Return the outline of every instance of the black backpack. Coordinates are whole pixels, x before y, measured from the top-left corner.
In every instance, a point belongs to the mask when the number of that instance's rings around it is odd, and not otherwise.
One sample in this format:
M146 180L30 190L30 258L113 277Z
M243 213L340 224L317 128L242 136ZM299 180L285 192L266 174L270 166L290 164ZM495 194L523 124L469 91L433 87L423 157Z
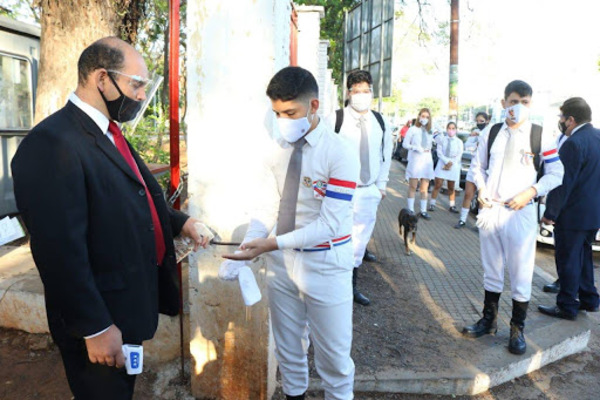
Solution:
M382 138L381 149L382 159L385 163L384 147L385 133L386 132L385 128L385 124L382 116L378 111L371 110L378 122L382 130ZM336 134L339 134L341 127L343 123L344 116L343 109L337 109L336 112L336 117L335 128L334 130Z
M539 181L543 174L543 164L540 159L541 146L542 132L542 127L536 124L532 124L530 135L530 142L531 150L534 155L534 166L536 170L537 174L537 180ZM488 164L490 158L491 150L493 143L497 136L500 130L503 125L502 121L501 123L496 124L491 127L489 136L488 141Z

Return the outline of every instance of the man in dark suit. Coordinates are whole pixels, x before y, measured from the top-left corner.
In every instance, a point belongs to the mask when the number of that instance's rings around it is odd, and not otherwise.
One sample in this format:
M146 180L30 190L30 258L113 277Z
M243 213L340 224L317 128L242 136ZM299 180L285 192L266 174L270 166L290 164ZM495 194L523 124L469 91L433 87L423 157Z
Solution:
M555 246L555 256L560 284L560 288L555 306L538 306L539 311L550 316L571 320L575 320L579 310L598 311L599 297L594 281L593 262L591 244L597 231L600 227L600 209L598 201L600 195L600 131L591 125L591 109L583 98L569 98L561 107L560 125L562 131L570 137L560 148L559 155L565 170L562 185L551 192L548 197L543 222L549 224L554 224Z
M31 236L31 250L44 285L47 315L51 334L61 353L70 387L77 400L102 399L132 399L136 375L126 375L122 344L138 344L152 338L157 328L159 312L175 316L179 311L178 283L172 235L182 234L193 239L197 246L208 244L192 228L195 220L167 206L160 187L136 152L126 141L116 123L133 119L144 102L148 73L143 57L132 47L116 37L100 39L84 50L78 62L78 85L65 107L39 123L22 142L12 162L12 169L17 204Z

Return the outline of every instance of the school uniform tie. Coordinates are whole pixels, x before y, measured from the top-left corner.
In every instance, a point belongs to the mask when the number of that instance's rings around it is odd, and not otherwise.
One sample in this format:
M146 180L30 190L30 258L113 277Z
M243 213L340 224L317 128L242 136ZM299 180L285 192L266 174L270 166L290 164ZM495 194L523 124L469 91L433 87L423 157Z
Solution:
M452 150L453 138L449 137L447 139L445 151L445 156L449 158L450 156L451 158Z
M361 166L360 175L360 179L363 184L367 184L370 179L370 168L369 151L368 134L366 124L366 120L364 116L359 117L359 123L361 131L360 150L360 160Z
M421 140L421 147L426 150L429 146L428 145L428 133L426 129L422 127L421 131L422 135Z
M519 170L521 155L519 154L517 132L511 132L509 129L509 137L505 149L501 172L498 189L498 193L504 200L506 197L511 195L511 182L520 173Z
M138 167L132 155L128 145L120 129L115 122L111 121L110 120L108 129L112 134L116 146L119 151L129 166L136 175L140 182L143 184L151 215L154 235L157 261L157 265L161 265L165 256L166 250L162 228L153 199L142 177Z
M295 230L296 209L300 184L300 180L302 161L302 148L306 142L306 139L302 138L293 143L293 149L287 171L279 207L277 225L277 235L281 235Z

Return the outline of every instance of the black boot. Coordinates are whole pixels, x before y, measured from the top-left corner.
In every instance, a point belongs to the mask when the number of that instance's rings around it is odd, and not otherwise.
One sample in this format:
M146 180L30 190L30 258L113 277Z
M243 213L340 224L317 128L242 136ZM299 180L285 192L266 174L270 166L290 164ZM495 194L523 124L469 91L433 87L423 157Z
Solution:
M377 260L377 259L376 255L368 250L368 247L365 251L363 258L363 261L372 262L376 262Z
M357 288L357 274L358 268L353 268L352 284L353 288L353 292L354 302L364 306L368 306L370 304L370 300L361 293L359 291Z
M286 400L305 400L305 394L300 394L302 395L294 396L286 395Z
M512 317L510 323L510 336L508 349L512 354L523 355L526 351L526 342L524 336L524 324L526 317L529 302L519 302L513 299L513 304Z
M478 321L475 324L464 327L462 332L465 337L476 338L483 336L485 334L495 334L497 331L497 322L498 304L501 293L490 292L486 290L485 292L485 296L483 312L483 317Z

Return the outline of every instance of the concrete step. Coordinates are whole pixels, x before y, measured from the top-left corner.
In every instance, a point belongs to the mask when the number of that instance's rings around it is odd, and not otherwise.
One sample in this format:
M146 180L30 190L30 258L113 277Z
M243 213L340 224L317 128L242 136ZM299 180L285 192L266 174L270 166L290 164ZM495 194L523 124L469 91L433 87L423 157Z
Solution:
M0 327L17 329L32 333L49 333L44 298L44 288L34 262L28 246L0 246ZM180 353L180 339L179 318L160 315L158 331L153 339L144 343L144 350L145 360L150 363L159 363L169 361L178 357ZM188 328L184 328L185 343L187 343ZM187 315L184 315L184 327L188 327ZM186 344L185 348L187 353L189 348Z

